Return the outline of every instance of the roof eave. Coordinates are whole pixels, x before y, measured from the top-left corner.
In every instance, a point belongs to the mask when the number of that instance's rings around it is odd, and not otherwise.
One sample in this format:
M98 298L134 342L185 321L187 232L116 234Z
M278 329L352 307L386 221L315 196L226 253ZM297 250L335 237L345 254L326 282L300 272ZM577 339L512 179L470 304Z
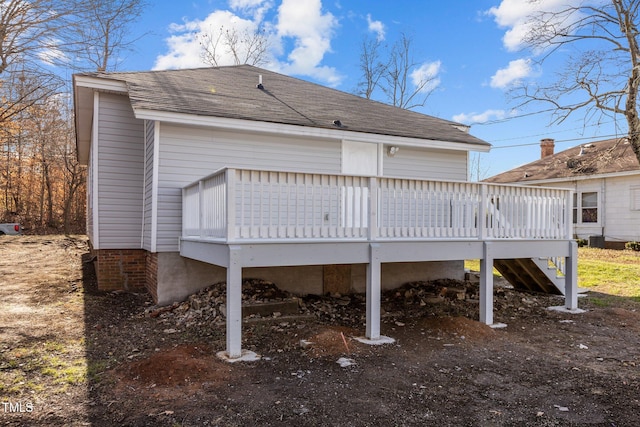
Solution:
M640 175L640 169L638 170L626 171L620 172L600 174L584 175L579 175L546 179L530 180L523 181L523 180L508 182L511 183L516 183L524 185L533 185L554 183L558 183L570 181L581 181L594 179L613 178Z
M404 137L336 129L330 129L287 124L229 118L170 112L146 109L133 108L136 119L155 120L169 123L213 127L229 130L239 130L274 134L332 139L341 139L362 142L378 143L410 147L423 147L452 150L467 151L477 151L488 152L491 148L490 144L471 143Z
M73 75L74 103L77 157L79 162L84 165L88 164L93 122L94 108L94 95L95 91L127 94L127 87L125 82L84 75Z

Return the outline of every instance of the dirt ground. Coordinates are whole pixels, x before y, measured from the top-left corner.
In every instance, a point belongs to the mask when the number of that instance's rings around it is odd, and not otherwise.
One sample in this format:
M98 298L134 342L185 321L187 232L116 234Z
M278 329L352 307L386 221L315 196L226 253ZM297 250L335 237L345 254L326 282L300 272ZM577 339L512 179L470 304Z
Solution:
M395 344L368 346L353 340L364 332L364 306L362 297L303 298L307 310L297 315L252 319L243 325L244 347L262 355L258 362L227 364L215 356L225 346L224 325L201 318L188 322L178 309L155 316L149 295L98 292L84 237L36 236L2 237L0 243L0 425L15 426L520 426L640 426L640 303L590 294L579 302L585 314L573 315L549 311L546 307L562 304L562 298L496 289L494 320L508 324L505 329L492 329L478 322L478 304L473 297L473 285L465 283L469 296L416 302L412 295L422 284L384 294L382 333L396 339Z

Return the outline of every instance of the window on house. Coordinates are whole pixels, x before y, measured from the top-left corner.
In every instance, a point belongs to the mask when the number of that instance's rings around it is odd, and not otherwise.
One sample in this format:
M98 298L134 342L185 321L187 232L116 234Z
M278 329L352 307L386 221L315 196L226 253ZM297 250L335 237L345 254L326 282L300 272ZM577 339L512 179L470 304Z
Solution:
M630 188L631 196L631 200L630 207L631 205L631 210L640 211L640 186L633 186Z
M581 214L582 223L596 223L598 220L598 208L597 204L598 200L598 196L597 192L585 192L581 194Z
M582 193L573 193L573 224L586 223L598 223L598 192L584 192Z

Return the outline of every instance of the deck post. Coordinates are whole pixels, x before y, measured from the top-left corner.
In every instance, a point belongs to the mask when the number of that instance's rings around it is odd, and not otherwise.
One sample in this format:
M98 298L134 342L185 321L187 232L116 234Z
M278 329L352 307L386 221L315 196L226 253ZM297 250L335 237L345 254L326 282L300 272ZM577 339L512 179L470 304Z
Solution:
M226 218L226 238L227 242L233 241L236 237L236 207L235 203L236 197L236 169L229 168L225 171L226 191L226 198L225 202L226 210L225 214Z
M380 328L381 296L381 268L380 243L370 243L369 250L369 260L366 271L366 326L365 337L357 337L356 340L362 343L370 345L381 345L394 343L395 339L380 335Z
M199 197L198 206L198 234L201 239L204 238L204 211L205 207L204 202L204 185L203 180L198 180L198 199Z
M365 334L367 339L375 340L380 338L380 315L381 293L381 264L378 252L381 245L375 243L371 243L369 248L370 252L370 257L366 272L366 330Z
M569 242L569 255L566 259L565 286L565 308L568 310L576 310L578 307L578 302L577 265L577 248L578 246L576 241L572 239Z
M376 177L369 177L369 203L368 210L369 208L368 229L368 236L369 240L375 240L378 236L378 183Z
M226 349L228 358L233 359L241 357L242 353L241 347L242 335L242 267L240 259L241 251L241 246L229 246L229 262L227 267L226 288Z
M493 256L491 252L491 242L483 242L483 257L480 261L480 322L489 325L493 325Z
M486 239L487 235L487 201L486 203L487 188L486 184L482 183L480 185L480 193L479 200L477 221L478 237L482 240Z

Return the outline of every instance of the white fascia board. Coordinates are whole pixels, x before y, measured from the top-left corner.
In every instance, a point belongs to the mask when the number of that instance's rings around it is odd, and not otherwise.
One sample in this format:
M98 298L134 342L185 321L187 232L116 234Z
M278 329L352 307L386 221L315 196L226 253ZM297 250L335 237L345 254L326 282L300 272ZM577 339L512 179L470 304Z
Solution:
M627 177L628 176L640 175L640 171L626 171L624 172L620 172L605 174L583 175L570 177L549 179L539 180L523 181L519 181L516 183L507 183L510 184L533 185L547 184L554 183L561 183L577 181L595 180L607 178Z
M169 123L213 127L224 129L305 137L344 140L410 147L417 147L448 150L469 151L479 151L488 152L491 147L482 145L454 142L393 136L351 131L327 129L293 125L207 116L201 116L188 114L134 108L135 118L147 120L155 120Z
M88 153L91 135L91 124L94 120L94 94L101 92L120 93L127 94L127 87L125 82L88 76L78 75L73 75L74 96L75 110L76 140L78 159L81 164L86 164L88 161Z
M73 79L75 87L89 88L101 91L124 93L128 93L127 85L124 81L79 75L75 75Z

